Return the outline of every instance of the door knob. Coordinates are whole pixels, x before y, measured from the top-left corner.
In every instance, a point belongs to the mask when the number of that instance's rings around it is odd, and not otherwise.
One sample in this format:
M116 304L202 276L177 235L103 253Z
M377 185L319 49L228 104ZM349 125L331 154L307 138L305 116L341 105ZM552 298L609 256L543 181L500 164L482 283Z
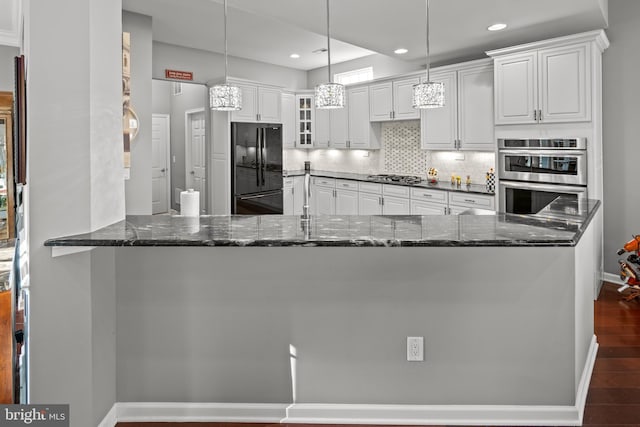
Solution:
M161 172L164 172L162 173L166 172L166 170L164 167L162 170L161 168Z

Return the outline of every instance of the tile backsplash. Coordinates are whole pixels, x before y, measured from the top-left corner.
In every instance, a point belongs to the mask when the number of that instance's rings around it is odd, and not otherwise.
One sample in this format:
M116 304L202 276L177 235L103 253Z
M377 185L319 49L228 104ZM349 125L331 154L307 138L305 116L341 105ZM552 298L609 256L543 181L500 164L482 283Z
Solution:
M306 150L294 149L285 150L284 167L288 170L297 170L303 168L304 161L309 160L313 169L321 170L367 174L388 173L392 174L415 175L426 177L426 172L429 167L438 168L440 180L449 180L452 174L462 176L463 183L468 174L473 183L484 184L486 172L491 168L495 168L495 154L491 152L472 152L468 151L454 152L422 150L420 142L420 123L417 119L408 121L383 122L381 132L381 150L353 150L319 149Z

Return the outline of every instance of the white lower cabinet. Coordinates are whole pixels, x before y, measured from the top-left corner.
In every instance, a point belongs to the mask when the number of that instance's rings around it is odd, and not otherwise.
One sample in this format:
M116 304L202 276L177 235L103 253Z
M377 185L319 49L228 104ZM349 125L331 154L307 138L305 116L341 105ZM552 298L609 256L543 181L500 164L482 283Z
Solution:
M381 215L382 211L381 196L378 194L368 193L364 193L360 192L358 196L359 215Z
M301 215L303 210L303 205L304 201L303 197L304 187L304 176L298 176L296 177L287 177L283 179L283 215Z
M334 189L326 187L318 186L314 186L312 198L313 198L313 202L314 212L317 215L335 215L335 204Z
M411 188L411 215L448 215L448 208L449 192L445 191L422 188Z
M452 191L384 184L370 182L318 177L313 177L313 183L311 204L312 212L317 215L443 215L452 214L456 215L470 208L478 208L488 210L495 210L495 196ZM292 210L291 205L302 207L302 188L299 190L300 196L300 201L293 200L298 191L289 177L285 182L285 214Z
M472 194L460 192L451 192L449 195L449 210L450 214L458 214L470 208L477 208L487 210L495 210L495 197L490 195Z
M411 215L447 215L448 211L447 205L419 200L411 200Z
M358 200L358 192L353 190L348 190L344 189L336 188L335 193L335 215L359 215Z
M410 215L410 199L391 196L383 196L383 208L382 210L384 215Z

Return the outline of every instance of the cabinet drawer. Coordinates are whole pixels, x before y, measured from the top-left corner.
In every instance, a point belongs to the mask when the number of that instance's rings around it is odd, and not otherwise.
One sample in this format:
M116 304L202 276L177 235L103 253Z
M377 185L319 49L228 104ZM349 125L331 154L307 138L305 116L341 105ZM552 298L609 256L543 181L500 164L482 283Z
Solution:
M434 203L429 201L417 200L411 200L411 215L447 215L447 208L446 204L438 203Z
M382 184L366 182L359 182L358 184L358 188L360 192L372 193L381 194L382 190Z
M292 187L293 187L294 183L294 178L292 177L286 177L288 178L283 178L283 187L287 188Z
M383 184L383 195L387 195L410 198L410 187L407 187L395 185L389 185L385 184L384 186Z
M335 184L337 189L339 189L358 190L358 182L356 181L337 179Z
M486 209L494 209L494 196L487 196L475 194L462 193L454 192L449 193L449 203L453 205L473 207L478 207Z
M448 204L448 192L446 191L428 189L418 188L411 188L411 200L422 200L437 203Z
M315 186L329 187L334 188L335 186L336 180L333 178L318 177L314 177L313 181Z

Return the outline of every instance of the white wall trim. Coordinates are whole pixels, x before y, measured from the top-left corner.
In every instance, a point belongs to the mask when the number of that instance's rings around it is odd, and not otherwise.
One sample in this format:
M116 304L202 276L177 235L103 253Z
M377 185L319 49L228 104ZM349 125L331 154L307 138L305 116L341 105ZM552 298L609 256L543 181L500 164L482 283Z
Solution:
M584 408L598 348L595 334L592 339L576 394L575 405L571 406L499 405L386 405L364 404L265 404L239 403L200 403L122 402L116 403L97 427L115 427L118 422L203 422L345 424L412 425L503 425L507 426L528 425L551 426L573 426L582 424Z
M602 280L611 283L622 286L625 283L619 278L621 277L617 274L609 273L605 272L604 271Z
M118 421L117 416L117 404L118 403L114 404L106 415L103 419L98 425L97 427L115 427Z

